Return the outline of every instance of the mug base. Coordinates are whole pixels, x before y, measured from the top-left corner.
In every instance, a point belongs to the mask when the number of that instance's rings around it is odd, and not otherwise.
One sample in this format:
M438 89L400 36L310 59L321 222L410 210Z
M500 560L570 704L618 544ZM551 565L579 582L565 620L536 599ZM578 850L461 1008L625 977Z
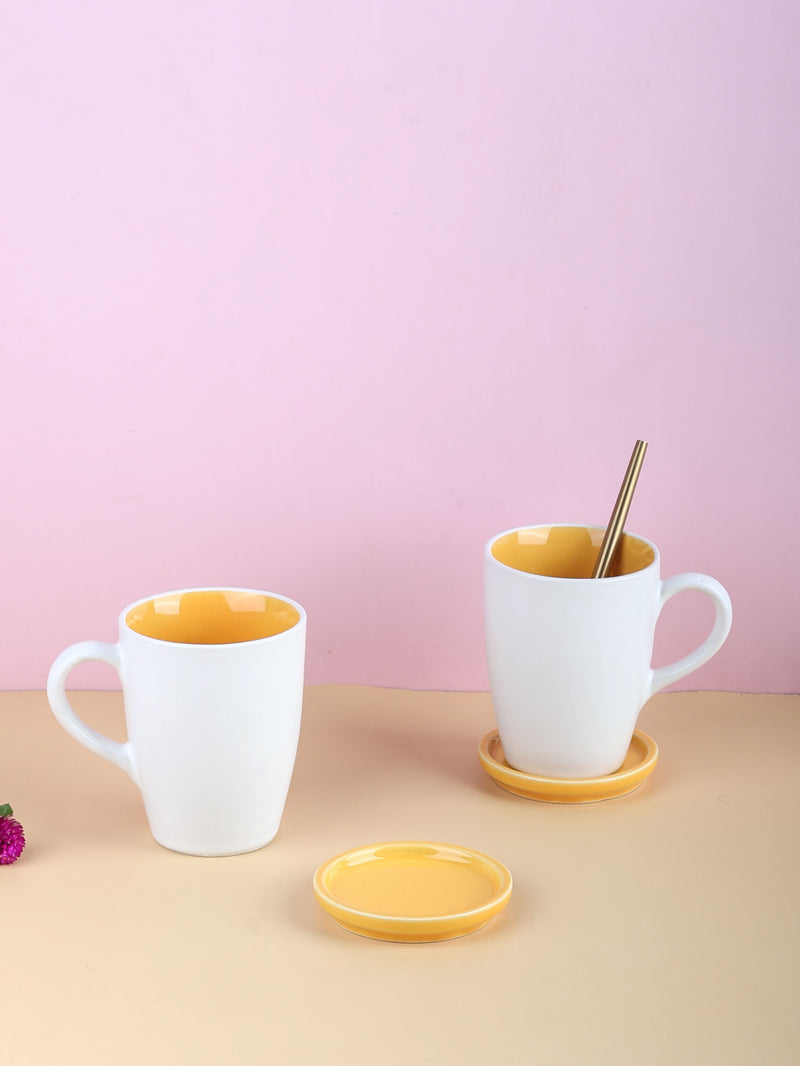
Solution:
M239 844L200 845L177 841L168 841L160 839L152 834L154 841L165 849L180 854L197 857L212 858L230 857L250 853L262 849L271 843L277 834L277 832L264 839L254 842Z

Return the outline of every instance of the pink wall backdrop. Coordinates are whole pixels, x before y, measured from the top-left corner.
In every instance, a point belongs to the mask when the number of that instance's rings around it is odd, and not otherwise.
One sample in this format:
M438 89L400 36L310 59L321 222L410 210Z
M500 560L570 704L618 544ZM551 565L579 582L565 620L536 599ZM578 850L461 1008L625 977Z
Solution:
M42 0L5 6L0 17L2 472L0 688L42 688L50 662L64 645L83 638L115 639L117 612L134 598L177 587L218 583L261 587L298 598L309 611L308 681L458 689L487 688L482 631L482 547L492 533L527 521L606 521L635 438L651 443L628 526L660 544L665 573L698 569L719 577L734 598L735 626L726 648L685 687L798 692L798 369L800 9L792 0L608 0L430 0L267 3L245 0L140 0L136 3ZM710 623L706 602L689 598L666 609L658 639L660 662L684 653ZM104 667L76 672L76 685L116 686Z

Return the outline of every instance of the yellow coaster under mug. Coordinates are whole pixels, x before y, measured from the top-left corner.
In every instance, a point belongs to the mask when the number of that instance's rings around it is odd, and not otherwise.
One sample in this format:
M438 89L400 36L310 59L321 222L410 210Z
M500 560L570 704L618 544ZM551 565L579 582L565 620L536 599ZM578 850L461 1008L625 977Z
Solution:
M604 776L584 779L558 779L532 775L514 769L506 762L498 732L494 730L483 737L479 745L478 754L483 769L503 789L516 795L545 802L568 803L584 803L619 797L633 791L655 768L658 757L658 749L655 740L637 729L634 733L623 765L615 773Z
M460 937L478 930L489 922L509 901L512 885L511 874L503 864L483 853L454 845L422 841L400 841L357 848L332 858L318 868L313 879L314 893L321 906L346 930L373 939L395 942L434 942Z

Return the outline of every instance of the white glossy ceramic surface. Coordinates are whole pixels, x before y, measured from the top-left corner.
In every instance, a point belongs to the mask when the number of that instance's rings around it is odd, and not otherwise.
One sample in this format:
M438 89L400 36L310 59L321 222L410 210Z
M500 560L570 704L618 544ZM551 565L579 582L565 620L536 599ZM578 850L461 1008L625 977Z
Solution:
M605 578L548 576L519 569L499 560L493 552L502 538L527 538L530 543L546 540L550 530L585 530L591 541L576 573L591 573L591 553L596 554L603 536L603 527L537 526L506 531L489 540L484 553L486 647L493 704L506 760L514 769L551 778L590 778L614 773L623 764L641 708L653 693L697 669L715 654L728 635L733 614L728 594L715 579L690 572L661 581L659 550L645 538L627 536L632 554L639 553L636 565L651 560L639 570ZM679 592L690 589L702 592L713 600L717 612L712 632L697 649L671 665L653 670L651 663L656 622L664 603Z
M48 677L48 696L53 713L65 729L84 746L123 769L140 788L152 834L157 842L175 851L206 856L236 854L254 850L268 844L278 831L293 771L301 719L305 649L306 617L302 607L288 599L250 590L223 589L189 589L143 600L124 609L119 618L119 643L88 641L68 647L55 661ZM198 593L221 595L233 601L262 596L292 612L293 623L280 632L257 639L189 643L149 636L130 628L129 617L136 608L155 601L177 604L182 596ZM115 666L122 682L128 738L126 743L114 742L83 722L74 712L63 689L69 672L78 664L92 659Z

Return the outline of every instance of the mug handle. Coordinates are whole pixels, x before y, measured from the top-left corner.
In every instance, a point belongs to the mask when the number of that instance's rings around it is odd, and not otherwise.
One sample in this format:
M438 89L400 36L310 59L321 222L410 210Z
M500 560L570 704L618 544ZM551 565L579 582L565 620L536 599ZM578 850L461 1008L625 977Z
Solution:
M698 591L708 596L714 603L716 613L713 627L705 641L696 649L672 664L651 670L649 675L648 698L666 686L684 677L706 663L721 647L728 635L732 622L732 605L728 593L720 583L709 576L697 573L685 573L670 577L662 582L660 592L659 614L667 601L680 592L687 590Z
M89 750L117 766L128 774L133 781L137 782L132 750L129 742L122 743L114 741L89 726L78 717L68 700L65 690L67 676L78 664L89 661L103 662L115 668L121 675L121 661L119 645L95 641L85 641L70 646L57 657L50 670L47 685L47 693L50 706L56 718L68 733Z

